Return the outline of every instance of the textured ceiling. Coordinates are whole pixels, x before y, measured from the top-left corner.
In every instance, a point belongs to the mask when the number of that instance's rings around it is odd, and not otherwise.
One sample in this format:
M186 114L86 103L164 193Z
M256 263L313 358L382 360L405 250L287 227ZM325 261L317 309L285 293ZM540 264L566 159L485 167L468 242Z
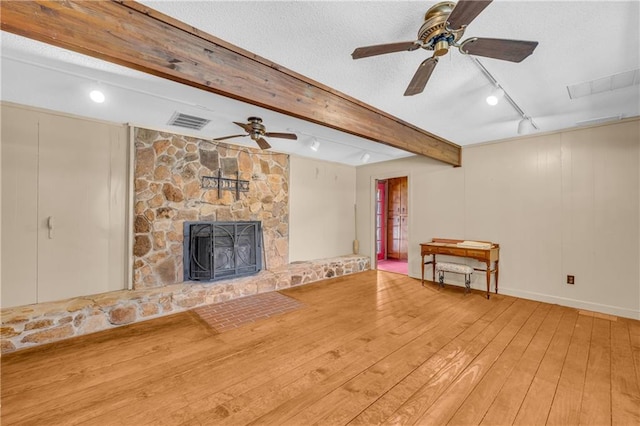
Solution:
M262 1L258 2L172 1L141 1L146 5L372 105L419 127L463 146L517 136L517 124L521 117L506 101L490 108L484 100L491 90L490 83L470 59L454 49L440 60L423 94L404 98L404 91L419 64L432 53L422 50L389 54L353 61L349 54L358 46L415 40L425 12L436 2L412 1ZM467 28L464 38L473 36L533 40L540 42L534 54L519 64L480 57L481 62L543 132L575 127L577 122L612 116L630 117L640 115L640 85L636 85L570 100L566 86L640 68L640 1L498 1L485 9ZM262 115L270 131L293 129L301 133L299 142L272 140L274 149L357 165L363 152L371 152L371 161L381 161L409 154L328 129L223 98L3 33L2 99L119 121L132 122L163 129L174 110L210 118L212 122L198 135L212 137L238 133L230 121L242 121L250 115ZM55 88L73 91L78 84L89 85L99 80L120 99L99 107L55 92ZM312 136L318 137L322 144L317 154L308 149ZM21 84L26 74L42 83ZM116 109L105 114L106 107Z

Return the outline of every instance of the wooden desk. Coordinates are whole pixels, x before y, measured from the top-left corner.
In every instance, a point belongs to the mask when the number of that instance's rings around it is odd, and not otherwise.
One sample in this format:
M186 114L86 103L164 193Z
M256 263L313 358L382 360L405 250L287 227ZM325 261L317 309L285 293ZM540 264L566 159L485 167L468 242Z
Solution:
M491 248L481 248L461 246L457 244L464 241L460 240L434 238L431 242L425 243L421 243L422 269L422 282L424 285L424 274L425 264L432 264L433 279L435 282L435 275L436 255L442 255L472 258L477 260L486 264L486 269L475 269L473 270L486 272L487 294L488 299L490 296L490 279L491 273L495 273L495 293L498 294L499 256L499 244L491 243ZM425 256L433 256L432 260L425 263ZM491 262L493 262L493 270L491 267Z

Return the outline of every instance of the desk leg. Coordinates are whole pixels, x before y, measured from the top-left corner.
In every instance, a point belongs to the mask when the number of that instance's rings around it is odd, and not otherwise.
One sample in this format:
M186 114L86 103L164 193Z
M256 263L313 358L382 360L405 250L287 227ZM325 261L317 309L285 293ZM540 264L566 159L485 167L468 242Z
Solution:
M499 267L499 262L497 259L494 264L495 266L495 293L498 294L498 285Z
M424 261L425 255L422 255L422 259L421 268L422 276L421 283L423 287L424 285L424 269L425 263Z
M436 256L434 253L432 259L433 260L432 267L432 278L435 283L436 280L435 276L436 262Z
M490 265L491 267L491 261L487 261L486 264L487 265L486 270L486 274L487 294L487 299L491 298L490 297L490 280L491 270Z

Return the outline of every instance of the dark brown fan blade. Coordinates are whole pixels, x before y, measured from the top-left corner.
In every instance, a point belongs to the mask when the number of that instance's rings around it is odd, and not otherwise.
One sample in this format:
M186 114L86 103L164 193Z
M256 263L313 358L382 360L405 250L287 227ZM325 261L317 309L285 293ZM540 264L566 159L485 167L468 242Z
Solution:
M244 137L249 135L245 134L241 134L239 135L235 135L218 138L214 138L214 140L218 141L223 140L240 137Z
M351 55L353 59L357 59L384 54L403 51L412 51L418 49L420 46L419 42L413 41L408 42L403 42L370 46L356 48Z
M235 122L233 123L243 128L247 133L251 133L253 129L252 128L250 124L246 123Z
M256 142L262 150L268 149L271 148L270 144L263 138L261 137L256 140Z
M286 139L297 140L297 134L287 133L268 132L264 134L266 135L265 136L269 137Z
M538 43L534 41L528 41L501 39L482 38L476 38L462 44L461 49L464 53L515 62L520 62L533 53Z
M404 96L409 96L421 93L424 89L439 59L432 57L422 62L413 77L411 81L404 94Z
M479 0L460 0L455 6L448 18L449 26L450 30L456 30L468 25L470 23L493 1L489 0L487 1Z

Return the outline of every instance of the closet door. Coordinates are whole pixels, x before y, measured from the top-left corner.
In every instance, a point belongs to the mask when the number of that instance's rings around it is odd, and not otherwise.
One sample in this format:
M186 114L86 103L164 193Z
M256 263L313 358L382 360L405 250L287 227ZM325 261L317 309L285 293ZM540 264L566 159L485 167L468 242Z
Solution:
M0 145L1 149L2 197L2 244L1 298L3 307L17 306L35 303L37 299L37 209L38 143L38 117L37 113L3 105Z
M126 163L122 156L126 135L124 127L54 115L42 115L40 119L40 138L38 192L38 302L43 302L122 289L124 280L124 220L125 214L124 193L113 198L112 186L122 180L124 190L125 175L123 167ZM113 230L119 228L120 238Z

